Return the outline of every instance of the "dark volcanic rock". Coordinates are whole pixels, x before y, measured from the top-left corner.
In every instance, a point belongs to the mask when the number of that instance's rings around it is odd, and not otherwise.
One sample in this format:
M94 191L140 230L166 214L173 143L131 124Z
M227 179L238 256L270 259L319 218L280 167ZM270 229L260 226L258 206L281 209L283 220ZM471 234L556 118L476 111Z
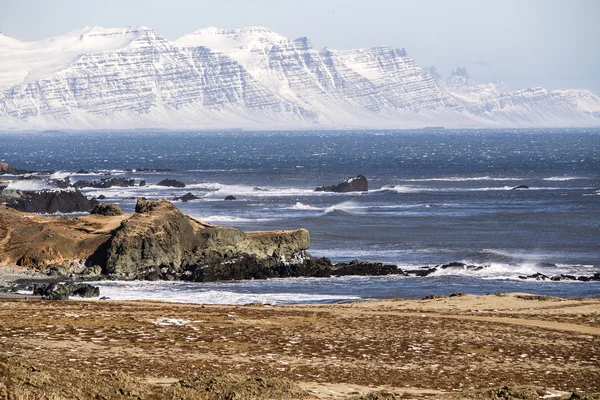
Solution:
M405 274L402 270L395 265L378 263L361 262L357 260L346 263L339 263L334 265L332 269L332 274L341 276L346 275L361 275L378 276L382 275Z
M195 196L190 192L180 197L175 197L174 200L176 201L180 201L185 202L199 199L199 197Z
M115 177L111 178L104 178L99 181L89 181L81 180L76 182L73 186L77 188L82 188L86 187L99 188L122 187L131 187L135 185L135 181L133 178L129 179L121 177Z
M146 180L141 180L139 184L140 187L142 187L146 186Z
M120 206L116 204L98 204L92 209L91 214L94 214L106 216L116 216L121 215L123 214L122 210Z
M76 284L60 284L56 285L51 283L47 284L34 285L33 290L33 295L37 295L49 300L67 300L69 297L74 296L86 298L95 297L99 297L100 293L99 288L91 285L82 283Z
M528 276L519 276L520 279L532 279L544 281L550 279L550 277L540 273L536 273Z
M232 195L227 195L229 196L226 196L224 200L236 200L236 197Z
M340 184L329 186L322 186L315 189L315 191L336 192L340 193L345 192L364 192L368 191L368 185L367 178L361 175L356 176L348 178Z
M529 188L529 186L525 185L520 185L518 186L514 187L510 190L530 189Z
M70 187L71 186L71 182L69 177L66 177L62 179L51 179L48 181L49 183L54 185L58 188L65 189Z
M88 200L80 191L54 191L44 190L37 192L22 192L20 198L10 200L6 205L10 207L23 212L46 213L56 213L89 212L99 203L95 200Z
M186 186L185 183L178 181L174 179L165 179L157 183L158 187L159 186L173 187L182 188Z
M408 275L420 277L424 277L429 275L437 271L437 267L431 267L433 268L428 268L413 270L407 270L403 272L407 275Z

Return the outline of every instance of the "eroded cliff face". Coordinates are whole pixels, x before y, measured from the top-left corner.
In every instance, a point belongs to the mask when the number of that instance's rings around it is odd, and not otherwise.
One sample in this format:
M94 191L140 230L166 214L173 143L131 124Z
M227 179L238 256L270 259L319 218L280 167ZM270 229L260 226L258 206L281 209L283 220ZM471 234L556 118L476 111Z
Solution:
M101 267L103 273L132 278L142 276L152 269L167 269L173 273L178 273L186 266L207 263L218 263L238 257L251 257L256 260L277 259L286 262L310 246L309 234L307 230L259 232L244 233L236 229L207 224L183 214L173 205L165 200L151 201L139 200L136 213L132 215L109 216L91 215L71 220L65 220L18 212L0 205L0 262L15 264L43 271L52 267L57 268L66 273L81 273L86 268Z

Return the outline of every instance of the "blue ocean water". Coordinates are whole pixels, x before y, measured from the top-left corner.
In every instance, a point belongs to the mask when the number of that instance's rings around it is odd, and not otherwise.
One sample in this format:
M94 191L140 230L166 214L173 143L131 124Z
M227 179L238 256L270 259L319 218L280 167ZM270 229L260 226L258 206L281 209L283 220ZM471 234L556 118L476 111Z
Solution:
M600 271L600 129L550 130L331 131L281 132L57 132L0 134L0 159L27 170L56 170L55 177L70 176L71 180L100 178L107 174L147 180L146 187L85 190L88 196L106 195L106 202L117 202L127 211L132 211L137 197L173 199L190 191L201 199L177 205L182 211L208 222L250 230L308 228L311 234L311 254L341 261L356 259L393 263L407 269L459 261L486 266L480 271L445 270L423 280L360 278L369 289L356 295L360 298L386 296L417 296L450 286L461 291L522 290L600 296L600 285L593 283L521 282L517 276L535 273L589 275ZM316 186L335 184L360 173L369 179L369 192L341 194L314 192ZM184 181L188 187L180 189L159 187L154 184L167 177ZM294 286L306 292L324 291L324 284L294 282ZM124 171L141 168L170 169L174 171L154 173ZM223 284L197 290L216 290L222 285L228 291L239 286ZM363 287L348 280L347 293L352 298L351 286ZM227 195L235 195L237 201L223 201ZM530 189L510 190L524 184ZM287 283L277 287L290 291Z

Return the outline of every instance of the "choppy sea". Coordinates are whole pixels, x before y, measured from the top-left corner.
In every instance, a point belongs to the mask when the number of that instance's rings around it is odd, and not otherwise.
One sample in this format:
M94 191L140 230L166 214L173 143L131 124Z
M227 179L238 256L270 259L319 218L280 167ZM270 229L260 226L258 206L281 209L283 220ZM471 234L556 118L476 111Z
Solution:
M115 299L153 298L162 300L213 303L240 303L258 301L270 303L333 302L372 298L417 298L434 293L447 294L458 291L473 293L520 291L574 297L600 296L600 283L523 281L518 277L538 272L546 274L592 275L600 270L600 129L548 130L478 130L226 132L84 132L0 133L0 159L27 170L55 170L53 177L91 180L109 176L120 176L148 182L145 187L97 189L85 189L87 196L106 196L106 202L118 203L127 213L133 210L136 197L172 199L190 192L201 199L174 203L184 212L208 222L249 230L307 228L311 234L311 254L341 261L356 259L391 263L410 269L456 261L485 266L480 271L444 270L424 278L388 277L357 277L314 279L296 279L200 284L160 282L101 282L102 293ZM360 173L369 179L369 192L344 194L313 192L317 186L335 184ZM156 186L165 177L183 181L187 187L179 189ZM35 190L40 184L34 181L22 181L12 187ZM160 172L139 172L143 168L173 170ZM229 194L238 198L234 201L223 200ZM524 185L529 189L512 189Z

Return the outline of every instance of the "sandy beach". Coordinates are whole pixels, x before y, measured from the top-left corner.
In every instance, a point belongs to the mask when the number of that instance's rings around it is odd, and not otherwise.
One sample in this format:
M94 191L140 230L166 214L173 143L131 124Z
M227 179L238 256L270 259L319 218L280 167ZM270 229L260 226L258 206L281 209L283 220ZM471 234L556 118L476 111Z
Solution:
M152 302L72 301L47 301L3 298L0 302L0 396L20 394L24 398L37 398L41 393L50 394L48 398L138 398L359 398L371 393L372 398L568 398L575 392L594 398L600 390L600 299L562 299L513 293L481 296L468 295L426 300L390 300L331 305L269 306L258 304L240 306L195 305ZM514 397L501 397L505 391Z

